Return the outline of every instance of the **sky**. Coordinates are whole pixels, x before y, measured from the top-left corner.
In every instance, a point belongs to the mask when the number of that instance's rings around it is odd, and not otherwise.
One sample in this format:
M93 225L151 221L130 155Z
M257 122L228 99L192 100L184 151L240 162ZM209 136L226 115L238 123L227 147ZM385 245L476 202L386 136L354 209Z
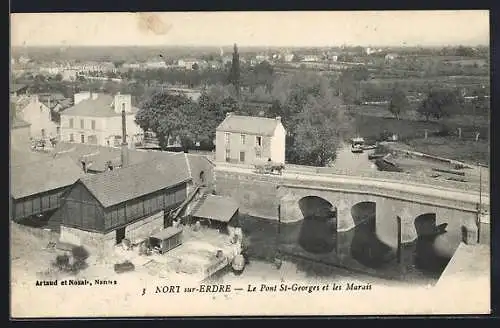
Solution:
M328 46L353 45L404 46L481 45L489 45L489 11L480 10L458 11L378 11L264 12L180 12L158 13L57 13L11 14L11 46L81 46L85 45L98 46L132 45L136 46L179 45L220 46L236 43L240 46Z

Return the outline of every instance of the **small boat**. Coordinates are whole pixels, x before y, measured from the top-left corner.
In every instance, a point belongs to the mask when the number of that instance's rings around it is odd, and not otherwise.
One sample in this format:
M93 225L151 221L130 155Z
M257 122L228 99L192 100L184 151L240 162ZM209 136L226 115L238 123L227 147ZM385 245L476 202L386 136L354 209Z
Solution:
M232 267L234 274L239 275L244 271L245 263L245 258L240 254L239 254L235 256L232 262Z
M351 151L354 153L363 153L364 151L363 149L365 142L363 138L358 137L356 138L351 139Z

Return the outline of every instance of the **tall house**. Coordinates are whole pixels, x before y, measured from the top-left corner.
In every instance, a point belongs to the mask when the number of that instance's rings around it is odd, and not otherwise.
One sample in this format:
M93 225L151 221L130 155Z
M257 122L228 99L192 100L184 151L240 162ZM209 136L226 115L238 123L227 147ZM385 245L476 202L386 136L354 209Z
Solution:
M59 126L51 120L51 110L40 101L38 95L32 95L30 96L25 96L17 100L16 105L16 115L21 119L30 124L30 137L37 139L58 138L59 134Z
M122 111L125 111L126 136L129 147L133 146L140 138L142 134L142 129L135 123L135 115L138 109L132 106L130 95L122 94L111 95L107 94L83 93L75 95L74 102L74 106L67 109L61 112L61 141L105 146L120 147L122 143Z
M281 163L285 163L285 147L286 131L281 121L281 117L269 118L235 115L229 112L224 121L216 128L216 161L221 162L252 164L257 162L266 161L270 159L274 162Z

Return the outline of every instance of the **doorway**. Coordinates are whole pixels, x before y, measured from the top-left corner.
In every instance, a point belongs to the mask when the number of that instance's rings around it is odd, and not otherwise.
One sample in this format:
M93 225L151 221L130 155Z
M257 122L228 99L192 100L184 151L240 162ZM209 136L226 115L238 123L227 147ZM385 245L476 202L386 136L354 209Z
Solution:
M125 231L126 227L122 227L124 228L118 228L116 231L116 244L120 244L125 237Z

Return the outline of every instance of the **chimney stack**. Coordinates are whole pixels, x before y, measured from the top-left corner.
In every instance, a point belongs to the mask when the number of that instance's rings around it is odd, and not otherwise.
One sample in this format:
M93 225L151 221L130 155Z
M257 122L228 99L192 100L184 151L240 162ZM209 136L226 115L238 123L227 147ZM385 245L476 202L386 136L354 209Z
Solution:
M126 117L124 109L122 112L122 135L121 156L121 163L122 168L128 165L129 159L127 139L126 140L127 135L126 130Z

